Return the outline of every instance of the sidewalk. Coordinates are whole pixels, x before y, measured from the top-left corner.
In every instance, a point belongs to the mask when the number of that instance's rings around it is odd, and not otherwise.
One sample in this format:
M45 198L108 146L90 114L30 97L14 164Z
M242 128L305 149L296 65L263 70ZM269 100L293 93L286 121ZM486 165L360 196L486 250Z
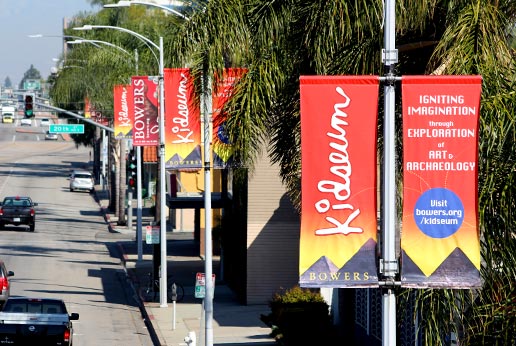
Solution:
M139 303L141 312L155 345L184 346L189 345L184 339L191 332L195 332L198 346L205 346L205 328L202 304L202 299L194 298L195 282L195 273L204 272L204 261L199 255L199 245L194 239L192 231L167 230L167 270L169 275L173 274L174 280L184 286L185 296L181 302L169 303L167 307L160 307L160 302L144 302L144 293L147 286L148 274L152 271L153 245L146 244L143 234L142 259L138 262L138 247L136 241L136 220L134 216L133 230L129 230L127 226L118 226L115 218L108 210L107 192L96 186L96 196L108 226L108 232L116 234L125 235L124 239L117 240L117 244L120 250L122 263L130 279ZM267 305L256 305L246 306L239 303L230 288L216 279L213 307L213 345L238 346L270 346L277 344L269 335L272 330L260 320L260 315L270 313ZM213 273L218 275L219 271L220 257L213 256ZM144 210L142 220L143 226L151 224L152 217Z

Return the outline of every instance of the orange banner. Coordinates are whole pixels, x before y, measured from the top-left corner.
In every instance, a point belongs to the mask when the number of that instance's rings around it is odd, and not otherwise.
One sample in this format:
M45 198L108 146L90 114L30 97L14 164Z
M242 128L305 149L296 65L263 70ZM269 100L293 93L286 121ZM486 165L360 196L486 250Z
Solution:
M133 146L155 146L159 145L159 118L158 114L159 109L158 94L158 78L149 76L132 76L132 97L134 113L133 124Z
M225 128L226 115L222 111L224 105L233 95L235 86L242 77L248 70L244 68L225 68L222 77L215 76L215 86L212 97L213 140L213 164L214 168L223 168L227 166L231 156L231 145L224 128Z
M478 226L478 127L482 78L478 76L412 76L402 78L403 122L403 219L401 241L402 254L401 277L402 285L406 287L466 288L480 287L480 250Z
M199 106L194 103L194 84L188 68L168 68L164 70L165 106L165 156L166 168L172 169L185 168L202 168L201 147L201 132L200 111Z
M301 76L300 81L301 111L302 197L300 248L300 285L304 287L365 287L378 286L376 261L377 213L376 197L377 157L377 114L379 79L375 76Z
M114 133L116 139L132 139L132 127L133 106L132 89L131 85L116 85L113 92L114 98Z

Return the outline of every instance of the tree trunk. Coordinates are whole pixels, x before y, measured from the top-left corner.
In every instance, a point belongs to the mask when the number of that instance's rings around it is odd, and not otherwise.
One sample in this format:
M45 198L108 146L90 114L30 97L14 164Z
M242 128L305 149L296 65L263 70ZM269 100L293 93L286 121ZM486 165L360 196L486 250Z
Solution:
M126 205L127 207L126 198L127 187L126 176L126 169L127 147L127 139L120 139L119 142L120 153L119 160L119 165L118 169L119 173L119 197L118 210L119 208L118 217L118 225L127 225L126 214Z

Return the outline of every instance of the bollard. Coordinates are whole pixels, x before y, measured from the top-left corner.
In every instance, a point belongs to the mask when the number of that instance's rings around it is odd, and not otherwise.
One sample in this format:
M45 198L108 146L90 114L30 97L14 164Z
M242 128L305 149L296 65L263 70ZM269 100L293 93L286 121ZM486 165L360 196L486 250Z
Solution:
M189 335L185 337L184 340L187 344L189 346L196 346L196 335L194 331L191 331L187 334Z

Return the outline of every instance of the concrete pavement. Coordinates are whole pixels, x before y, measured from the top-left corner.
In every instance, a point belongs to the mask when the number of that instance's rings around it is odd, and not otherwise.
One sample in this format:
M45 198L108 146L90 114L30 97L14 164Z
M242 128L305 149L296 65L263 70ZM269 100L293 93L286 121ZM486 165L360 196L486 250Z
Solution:
M136 241L136 217L133 218L133 231L125 226L118 226L115 218L108 208L108 194L100 186L96 186L96 197L105 217L108 232L123 234L127 236L117 241L120 250L122 263L132 284L142 314L155 345L185 346L189 345L206 346L202 299L194 297L196 273L204 272L204 261L199 255L199 244L194 240L193 231L179 231L169 228L167 232L167 263L168 275L172 274L175 281L184 287L185 297L181 302L169 303L167 307L161 307L159 302L147 301L152 299L145 294L149 276L153 269L153 252L160 246L145 244L145 234L143 235L142 251L139 255ZM231 289L217 278L215 285L213 308L213 345L238 346L269 346L276 345L274 339L269 336L271 329L260 320L260 315L270 313L268 305L254 305L248 306L240 304ZM213 274L219 274L220 258L213 256ZM148 215L148 210L143 210L143 225L149 225L153 218ZM195 333L196 343L187 343L184 338Z

